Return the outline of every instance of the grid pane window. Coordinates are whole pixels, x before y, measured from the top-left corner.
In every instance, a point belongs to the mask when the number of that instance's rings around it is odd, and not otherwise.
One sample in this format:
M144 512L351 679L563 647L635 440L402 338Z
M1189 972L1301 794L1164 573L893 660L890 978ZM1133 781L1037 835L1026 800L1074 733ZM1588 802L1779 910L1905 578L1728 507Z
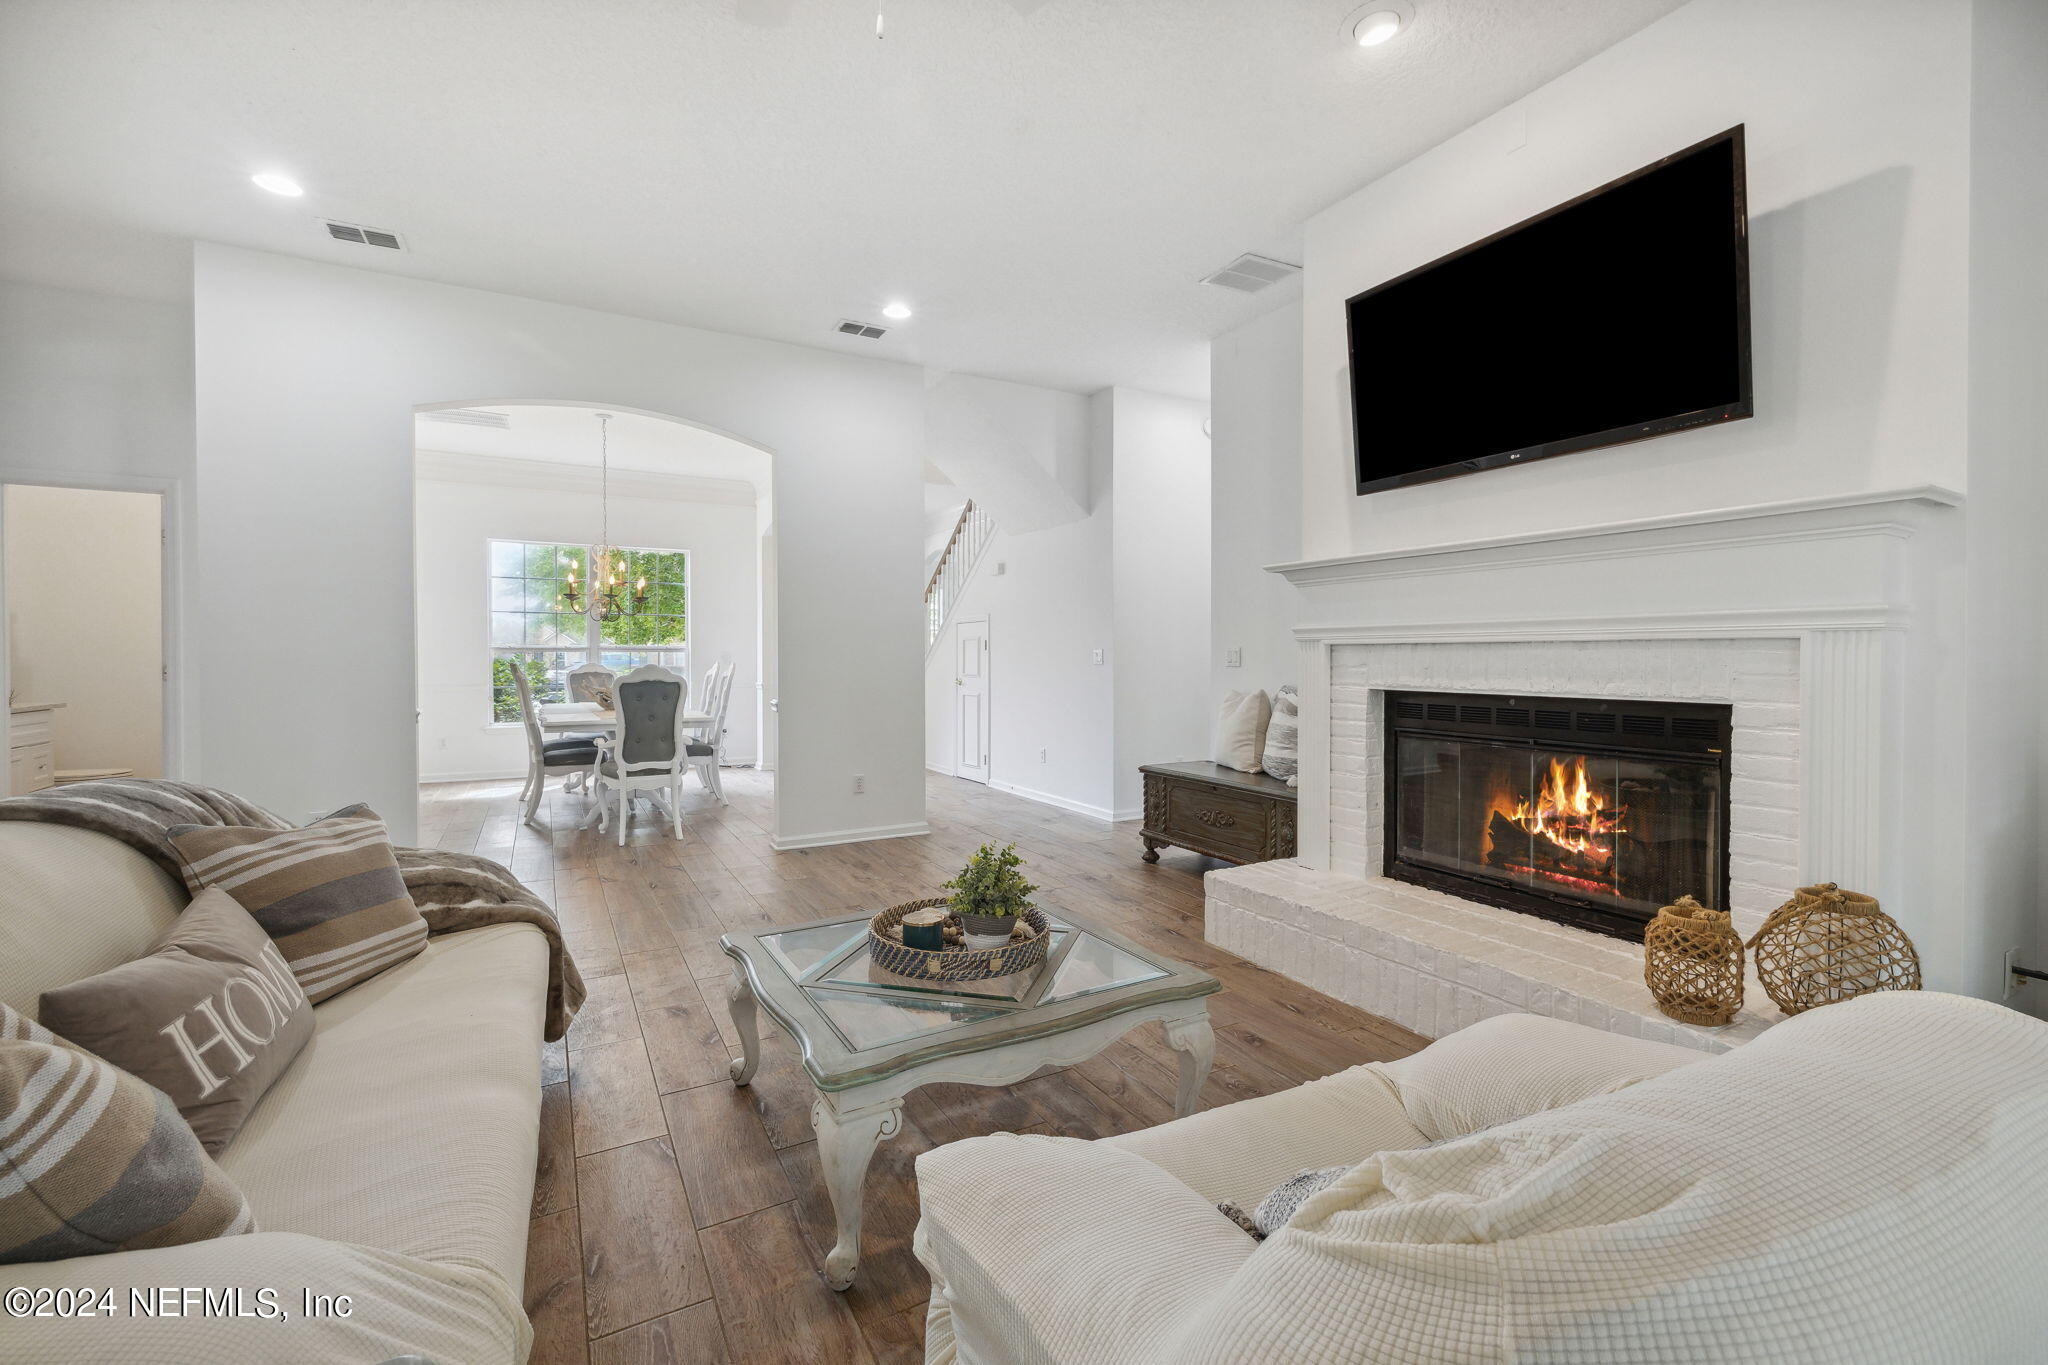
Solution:
M489 556L489 628L492 674L492 721L515 724L521 720L513 669L524 671L538 703L566 701L566 672L594 659L617 673L650 663L688 675L688 554L681 550L626 549L628 614L613 622L595 622L582 611L568 609L562 595L571 576L587 592L589 547L545 542L492 541ZM632 602L632 591L645 578L647 591L643 602Z

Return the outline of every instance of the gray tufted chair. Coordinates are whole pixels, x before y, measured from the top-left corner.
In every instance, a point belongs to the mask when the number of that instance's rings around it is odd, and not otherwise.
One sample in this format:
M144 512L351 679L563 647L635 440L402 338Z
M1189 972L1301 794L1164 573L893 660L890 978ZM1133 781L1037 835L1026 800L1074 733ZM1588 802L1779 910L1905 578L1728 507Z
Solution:
M520 794L525 801L524 819L530 823L534 818L550 772L564 772L571 775L564 789L569 790L588 773L596 758L596 735L570 735L548 740L540 724L537 704L524 670L515 664L512 671L529 749L527 778Z
M611 814L606 805L609 794L617 793L618 843L623 845L632 792L651 791L670 818L674 835L680 839L680 783L687 766L687 733L684 719L689 687L687 678L655 665L645 665L617 678L612 688L618 727L614 736L600 738L591 774L596 816L602 829L607 826Z

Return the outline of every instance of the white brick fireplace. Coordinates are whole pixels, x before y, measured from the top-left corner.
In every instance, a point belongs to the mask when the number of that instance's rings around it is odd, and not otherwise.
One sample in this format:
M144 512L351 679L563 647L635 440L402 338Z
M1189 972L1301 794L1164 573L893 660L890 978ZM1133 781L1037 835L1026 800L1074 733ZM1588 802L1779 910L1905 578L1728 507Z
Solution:
M1383 698L1389 690L1728 703L1734 716L1729 759L1729 906L1745 935L1798 883L1833 879L1907 908L1924 892L1928 869L1900 858L1902 822L1919 818L1901 775L1921 758L1903 720L1936 686L1939 631L1912 629L1930 590L1926 545L1947 532L1954 494L1923 488L1857 497L1757 506L1638 523L1277 566L1299 589L1302 709L1300 858L1209 874L1208 936L1219 945L1432 1037L1504 1010L1525 1009L1717 1051L1753 1036L1779 1017L1753 982L1739 1021L1723 1030L1682 1026L1657 1013L1642 983L1640 946L1383 877ZM1945 926L1900 913L1926 954Z

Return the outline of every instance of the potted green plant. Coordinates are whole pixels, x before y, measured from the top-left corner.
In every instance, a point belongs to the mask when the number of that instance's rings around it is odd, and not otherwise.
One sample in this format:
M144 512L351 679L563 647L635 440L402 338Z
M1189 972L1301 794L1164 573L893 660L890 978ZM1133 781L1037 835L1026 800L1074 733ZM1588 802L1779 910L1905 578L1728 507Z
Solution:
M1028 905L1030 895L1038 888L1024 879L1014 843L999 850L984 843L956 877L943 884L950 891L949 906L960 918L966 947L979 949L994 948L1007 942Z

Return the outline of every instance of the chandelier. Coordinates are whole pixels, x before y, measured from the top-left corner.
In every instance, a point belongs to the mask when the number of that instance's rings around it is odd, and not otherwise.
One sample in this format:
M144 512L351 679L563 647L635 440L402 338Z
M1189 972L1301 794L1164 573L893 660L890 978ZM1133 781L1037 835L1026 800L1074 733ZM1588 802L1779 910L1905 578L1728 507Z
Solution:
M599 542L590 548L586 584L580 587L573 561L568 567L560 599L563 611L580 612L602 622L617 621L629 611L625 582L628 565L626 552L609 543L608 426L612 413L596 413L600 429L601 505L601 534ZM647 585L645 575L640 577L631 594L631 608L636 608L646 601Z

